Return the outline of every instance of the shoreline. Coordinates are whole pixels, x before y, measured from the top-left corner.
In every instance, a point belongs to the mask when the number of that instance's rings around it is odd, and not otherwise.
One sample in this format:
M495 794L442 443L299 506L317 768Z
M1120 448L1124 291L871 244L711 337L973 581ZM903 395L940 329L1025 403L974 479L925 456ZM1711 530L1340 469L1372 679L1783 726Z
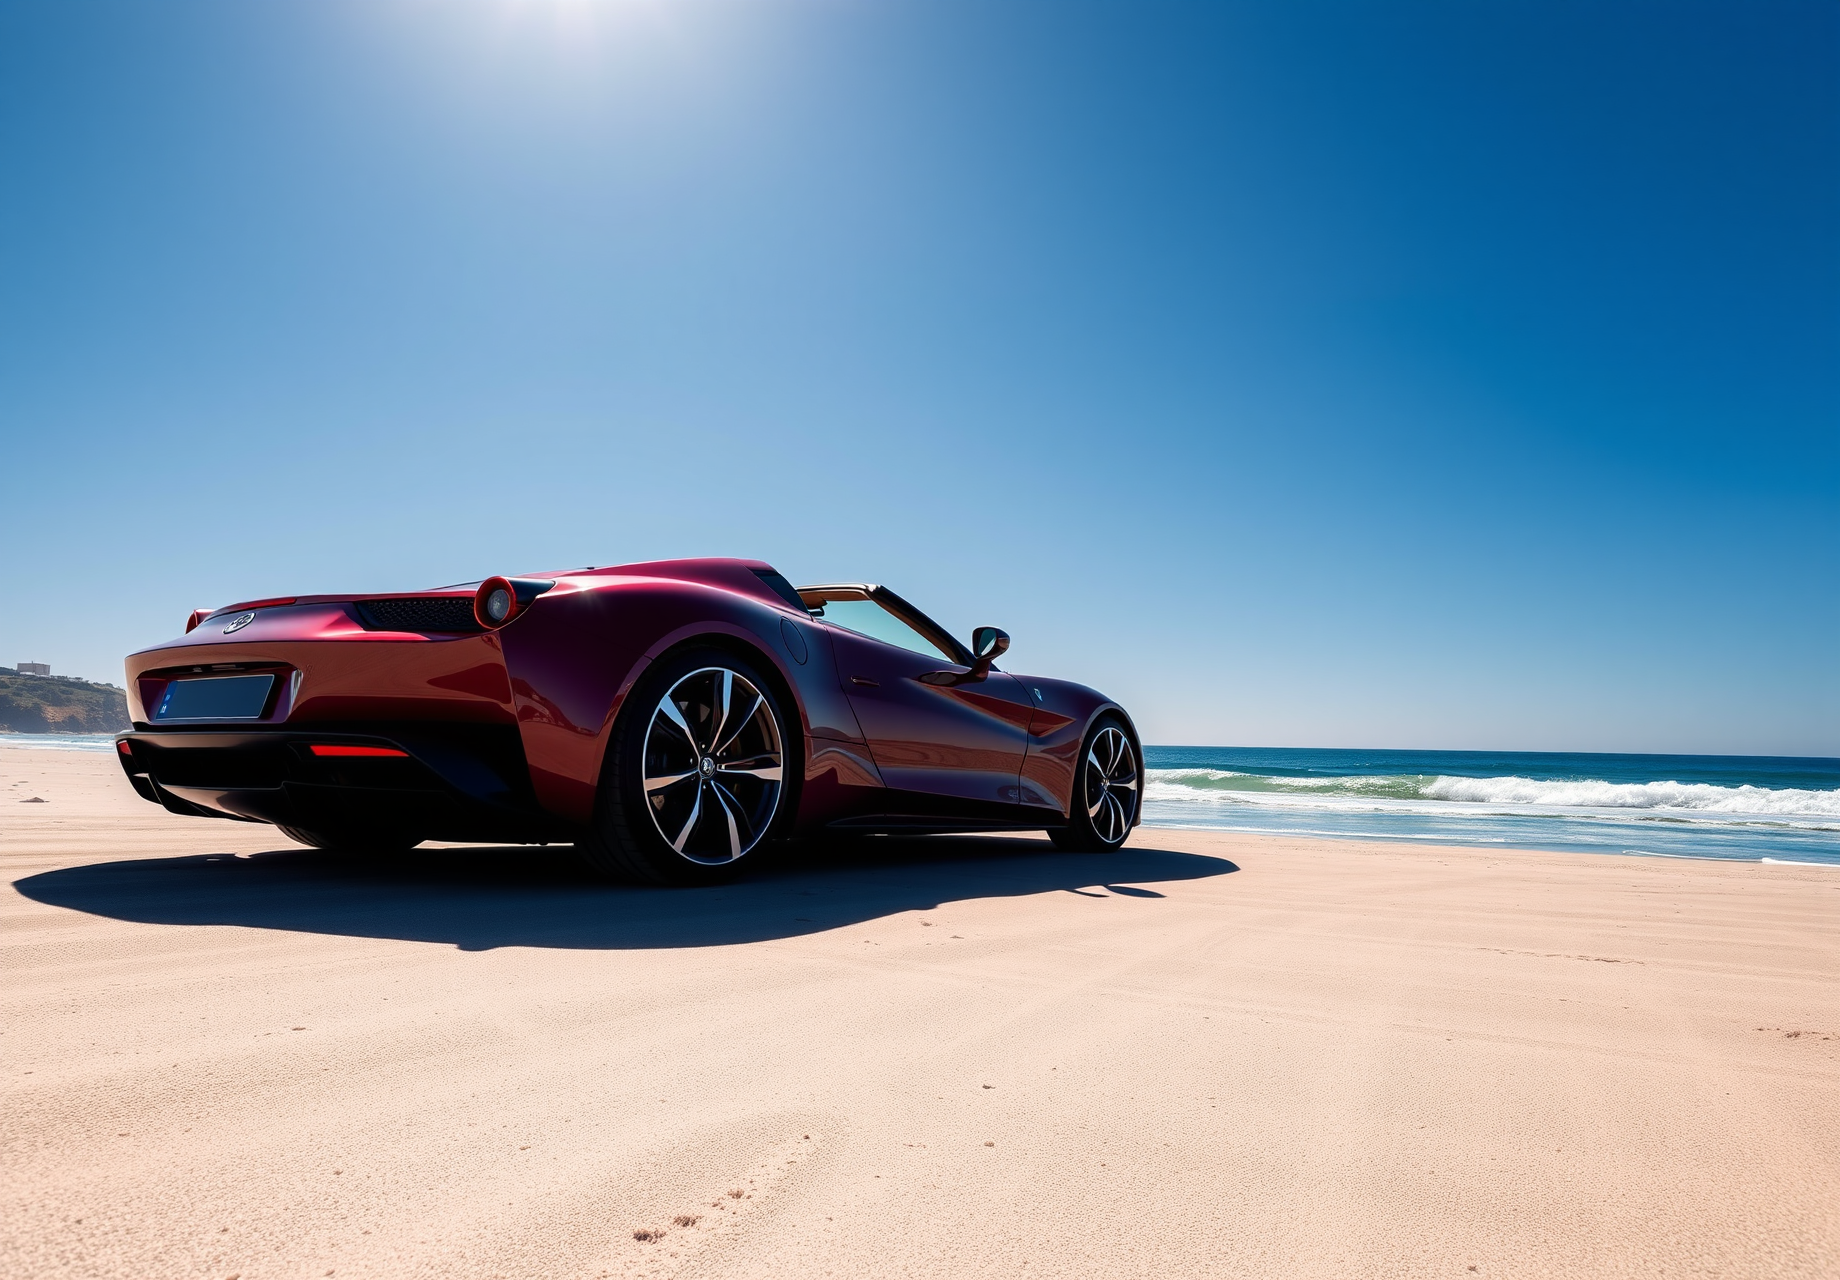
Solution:
M1366 842L1641 858L1840 867L1840 818L1787 819L1763 814L1725 816L1640 809L1605 812L1543 808L1507 810L1496 804L1479 813L1463 803L1397 810L1384 807L1284 806L1243 805L1231 815L1186 819L1181 811L1193 807L1193 801L1158 800L1158 791L1168 789L1158 775L1181 771L1150 767L1145 831L1211 831L1224 834L1329 840L1339 845ZM0 748L95 757L109 755L113 735L0 735ZM1150 755L1213 749L1151 747ZM1723 757L1678 757L1682 760L1717 760ZM1403 827L1397 831L1374 830L1389 825Z
M1795 865L1840 871L1840 862L1805 861L1761 855L1755 858L1701 853L1665 853L1625 850L1584 851L1502 840L1489 843L1435 842L1416 835L1391 835L1375 833L1352 835L1323 831L1296 832L1262 831L1223 827L1144 822L1137 830L1148 832L1179 832L1261 840L1324 841L1336 846L1370 844L1381 847L1456 850L1478 853L1505 852L1560 856L1594 860L1606 858L1619 859L1677 861L1731 865Z

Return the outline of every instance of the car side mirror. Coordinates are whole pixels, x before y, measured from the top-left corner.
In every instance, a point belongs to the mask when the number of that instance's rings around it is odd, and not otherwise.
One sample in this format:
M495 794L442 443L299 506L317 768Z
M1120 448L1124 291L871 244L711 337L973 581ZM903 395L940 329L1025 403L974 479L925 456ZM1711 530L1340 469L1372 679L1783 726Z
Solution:
M985 626L975 629L972 635L973 670L978 678L983 678L988 672L993 662L1007 651L1010 645L1010 638L1006 632L994 627Z
M971 649L974 661L968 673L953 669L930 672L917 677L922 683L943 687L952 687L984 680L988 675L994 660L1007 651L1010 641L1008 634L995 627L980 627L973 632Z

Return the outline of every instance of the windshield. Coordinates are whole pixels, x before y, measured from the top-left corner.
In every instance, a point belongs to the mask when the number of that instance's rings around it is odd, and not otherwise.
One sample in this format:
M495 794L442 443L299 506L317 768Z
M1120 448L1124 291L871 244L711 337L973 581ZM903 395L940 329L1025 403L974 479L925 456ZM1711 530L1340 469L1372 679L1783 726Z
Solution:
M826 621L849 630L913 652L952 663L957 660L904 621L871 598L827 599L812 611Z

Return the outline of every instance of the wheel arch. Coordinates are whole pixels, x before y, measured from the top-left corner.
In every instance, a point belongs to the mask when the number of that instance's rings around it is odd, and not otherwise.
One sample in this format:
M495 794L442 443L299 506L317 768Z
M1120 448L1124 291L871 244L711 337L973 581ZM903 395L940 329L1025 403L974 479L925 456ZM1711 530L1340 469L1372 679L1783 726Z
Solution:
M561 822L580 829L593 825L612 732L634 687L657 659L684 643L737 644L783 699L792 694L785 716L787 740L806 750L811 731L809 685L817 672L787 668L794 655L777 651L796 622L786 608L726 587L694 581L642 578L586 584L576 591L545 593L534 606L489 638L501 647L513 694L513 707L538 803Z
M1109 716L1114 717L1122 723L1136 758L1139 780L1138 798L1131 827L1134 828L1142 824L1144 804L1144 788L1147 782L1147 771L1141 739L1133 719L1123 707L1115 703L1105 702L1094 709L1082 731L1080 740L1082 748L1101 720ZM1067 812L1071 813L1072 798L1070 792Z
M624 728L635 704L630 695L650 671L688 651L700 649L722 651L741 659L760 671L787 712L782 726L784 767L780 806L773 823L782 835L796 815L809 736L803 701L778 659L744 628L716 623L687 627L666 637L635 662L623 680L602 729L596 785L596 804L601 804L609 782L608 763L615 746L617 734Z

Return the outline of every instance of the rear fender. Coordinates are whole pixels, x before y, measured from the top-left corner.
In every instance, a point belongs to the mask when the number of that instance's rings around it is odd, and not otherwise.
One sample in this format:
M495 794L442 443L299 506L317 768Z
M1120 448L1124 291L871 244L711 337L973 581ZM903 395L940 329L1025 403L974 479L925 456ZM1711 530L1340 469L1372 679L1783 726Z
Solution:
M829 650L817 644L816 626L752 598L717 588L682 581L650 580L620 584L590 584L587 589L541 597L528 612L496 634L503 639L516 715L538 802L548 811L581 827L592 821L601 773L613 732L630 691L655 661L681 646L699 641L744 649L754 661L766 665L790 700L802 743L832 733L860 737L830 665ZM803 641L806 663L796 662L795 637Z

